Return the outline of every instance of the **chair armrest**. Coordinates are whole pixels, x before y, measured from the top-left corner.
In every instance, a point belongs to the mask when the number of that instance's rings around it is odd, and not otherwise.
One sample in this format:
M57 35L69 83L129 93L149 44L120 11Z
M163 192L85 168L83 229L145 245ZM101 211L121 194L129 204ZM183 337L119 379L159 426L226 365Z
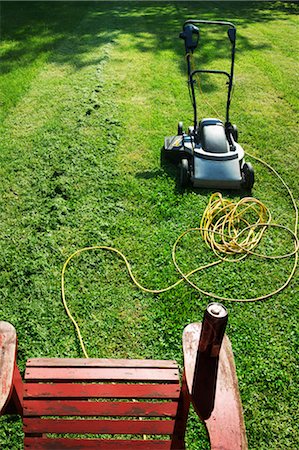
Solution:
M214 409L209 419L204 421L210 437L211 449L236 450L246 450L248 449L242 404L239 391L234 358L230 341L228 337L224 336L223 342L220 352Z
M0 415L3 414L6 407L10 399L13 389L13 384L16 360L17 342L16 332L14 327L8 322L0 321Z
M208 418L202 417L200 401L202 396L203 403L205 403L207 395L211 395L214 387L214 380L202 379L202 381L207 383L207 389L203 386L197 386L193 383L202 325L201 323L194 323L189 325L184 329L183 340L184 359L186 382L192 403L204 422L208 432L211 446L211 449L232 450L245 450L248 448L242 406L239 392L233 353L229 339L226 335L224 336L218 359L213 361L206 360L208 365L206 374L211 373L212 377L216 368L215 388L214 397L208 403L213 405L213 410ZM194 402L194 398L193 394L197 392L197 402Z

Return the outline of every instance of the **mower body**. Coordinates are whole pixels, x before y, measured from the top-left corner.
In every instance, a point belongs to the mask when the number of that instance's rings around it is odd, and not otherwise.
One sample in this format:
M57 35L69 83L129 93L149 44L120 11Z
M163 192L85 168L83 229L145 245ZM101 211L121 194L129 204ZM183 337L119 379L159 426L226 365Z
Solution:
M184 133L180 135L173 136L165 138L164 147L164 151L167 158L180 165L180 183L186 186L189 182L195 187L206 188L241 189L244 185L243 167L244 163L244 149L235 141L232 148L227 139L223 123L217 119L208 118L202 120L200 124L199 141L195 142L193 134L193 128L189 128L189 134Z
M179 35L185 42L186 57L188 74L188 85L194 113L193 126L189 126L187 134L183 131L183 122L179 122L177 135L165 138L163 150L166 158L178 164L180 171L180 185L185 186L191 184L195 187L225 189L245 189L250 191L254 182L254 172L251 164L244 161L244 150L238 142L238 133L236 125L231 124L229 114L233 81L236 33L236 27L231 22L196 20L187 20L183 27L183 32ZM230 73L220 70L192 69L192 55L198 44L199 38L199 28L195 24L228 26L227 34L231 44L231 68ZM216 118L206 118L199 121L197 115L197 104L194 86L197 81L197 76L202 73L206 73L226 76L228 80L228 90L226 106L226 119L225 123Z

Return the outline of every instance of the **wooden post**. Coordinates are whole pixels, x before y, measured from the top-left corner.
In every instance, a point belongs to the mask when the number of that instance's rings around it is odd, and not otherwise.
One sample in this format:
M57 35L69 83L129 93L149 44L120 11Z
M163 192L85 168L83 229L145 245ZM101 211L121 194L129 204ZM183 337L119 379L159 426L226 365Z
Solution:
M192 324L186 327L185 336L184 354L189 356L185 362L185 368L187 372L187 382L193 405L195 410L202 420L209 418L214 407L219 356L220 349L224 334L227 321L227 310L219 303L211 303L207 308L205 312L201 329L199 324Z
M211 303L207 308L205 312L201 330L195 367L191 394L193 406L203 421L211 416L214 406L219 356L220 349L224 334L228 318L227 310L220 303Z

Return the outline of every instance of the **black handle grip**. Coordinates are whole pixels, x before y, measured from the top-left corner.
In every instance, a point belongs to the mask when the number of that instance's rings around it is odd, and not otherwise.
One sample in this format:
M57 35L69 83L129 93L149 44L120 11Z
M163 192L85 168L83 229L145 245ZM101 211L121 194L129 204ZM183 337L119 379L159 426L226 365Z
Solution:
M180 33L179 37L185 40L185 46L186 54L191 53L189 52L193 53L198 44L199 38L199 31L198 27L197 27L192 24L188 24L183 26L183 32Z

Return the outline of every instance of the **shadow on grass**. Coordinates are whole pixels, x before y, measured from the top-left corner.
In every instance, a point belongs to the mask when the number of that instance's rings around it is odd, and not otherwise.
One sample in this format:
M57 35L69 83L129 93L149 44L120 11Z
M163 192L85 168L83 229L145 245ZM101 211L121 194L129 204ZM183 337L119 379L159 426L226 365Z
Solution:
M138 179L144 180L153 179L157 179L162 176L166 174L170 178L175 180L175 185L174 192L178 195L183 195L184 193L197 192L203 195L207 195L209 197L216 189L200 188L195 188L192 186L182 187L180 183L179 168L178 163L172 162L165 157L163 150L161 147L160 160L160 169L149 170L141 172L137 172L135 176ZM251 195L251 193L247 191L243 190L226 190L222 189L221 191L224 196L234 199L234 198L238 199L241 197L247 197Z
M87 65L101 62L102 56L100 50L97 61L85 58L90 50L117 39L120 34L127 34L130 39L129 44L139 52L162 53L169 50L177 54L177 66L172 67L186 73L183 42L177 37L185 19L192 17L206 19L218 19L229 20L244 28L251 23L261 22L265 24L278 18L282 21L291 14L296 14L299 10L297 2L143 2L12 2L4 1L1 5L1 36L2 42L1 73L12 72L33 64L41 55L49 53L49 60L56 64L71 64L78 70ZM230 45L223 28L210 31L209 27L204 27L201 34L200 55L200 63L205 67L217 62L221 66L225 59L230 60ZM240 33L237 39L237 53L259 50L269 47L269 43L253 43ZM177 168L164 161L161 166L169 176L177 179ZM210 76L203 85L205 93L217 89ZM182 189L177 182L176 191L182 193ZM153 177L158 175L148 173L142 176Z
M177 37L184 20L191 17L207 19L216 19L231 20L244 27L253 22L269 22L283 17L281 13L294 14L298 13L298 4L294 2L163 2L36 2L13 2L3 1L1 7L1 38L3 42L3 47L1 61L1 72L5 73L25 65L31 64L41 53L51 51L55 48L64 40L68 41L70 51L57 52L51 55L51 61L58 63L69 63L78 68L96 61L84 61L84 55L92 48L114 39L121 33L132 35L132 44L141 52L158 52L170 49L178 53L181 63L181 70L185 71L185 62L183 57L183 43ZM251 44L245 36L238 36L238 52L264 48L266 44ZM201 50L201 62L205 64L211 61L216 57L209 46L204 46ZM90 23L90 32L86 34L86 29L80 29L81 18L86 18ZM225 58L227 54L227 48L220 48L217 53L217 58ZM226 37L215 31L215 47Z
M185 75L186 67L183 41L177 37L186 18L218 19L234 21L239 29L244 29L251 23L267 23L278 19L285 20L292 14L296 14L299 9L296 2L143 2L102 2L98 1L90 2L58 2L22 1L17 2L3 1L1 5L0 25L1 35L0 55L1 59L0 74L9 75L3 79L4 100L2 111L3 118L10 106L15 105L17 101L30 85L31 80L46 61L55 64L69 64L77 70L92 64L100 64L102 56L100 49L105 44L114 42L121 35L127 35L127 45L139 52L151 52L164 58L164 52L168 51L177 56L171 70L178 71ZM195 67L229 70L230 44L223 27L203 27L200 40L200 46L195 56ZM251 42L242 32L237 35L237 56L243 52L267 49L271 45L267 42ZM204 94L219 90L219 78L212 75L201 76L201 84ZM94 49L99 49L98 55L91 59L87 56ZM221 88L225 91L225 79Z
M52 51L62 40L72 38L76 24L81 20L82 16L87 10L86 5L81 5L79 1L74 8L65 2L4 2L1 3L1 39L2 43L1 64L0 73L7 73L27 66L33 63L42 54Z

